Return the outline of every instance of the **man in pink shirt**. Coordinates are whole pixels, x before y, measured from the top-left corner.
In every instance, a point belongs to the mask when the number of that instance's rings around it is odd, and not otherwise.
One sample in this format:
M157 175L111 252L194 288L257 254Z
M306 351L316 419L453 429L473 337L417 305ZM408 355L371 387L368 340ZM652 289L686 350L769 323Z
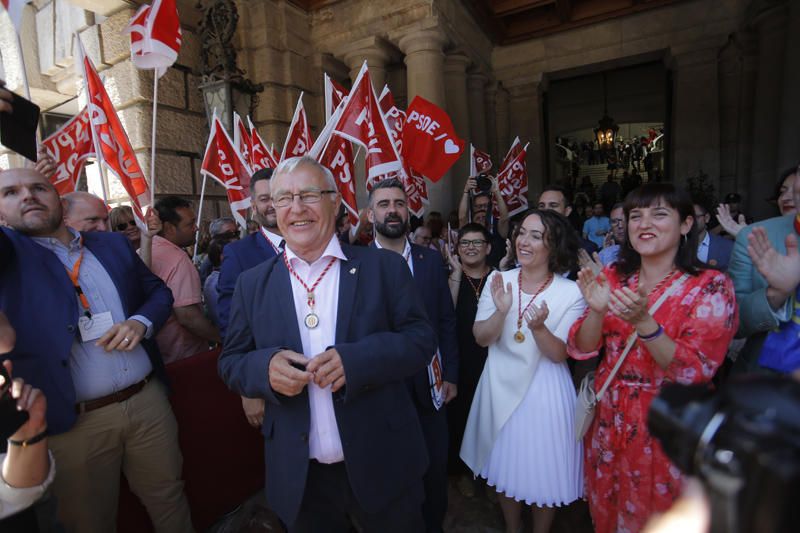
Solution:
M172 314L156 337L157 343L166 364L209 350L209 342L215 343L220 342L219 331L204 314L202 307L202 290L199 274L184 248L194 244L197 227L197 220L190 203L186 200L176 196L167 196L156 201L155 207L163 224L163 230L153 239L152 262L152 271L161 278L172 292L174 301Z

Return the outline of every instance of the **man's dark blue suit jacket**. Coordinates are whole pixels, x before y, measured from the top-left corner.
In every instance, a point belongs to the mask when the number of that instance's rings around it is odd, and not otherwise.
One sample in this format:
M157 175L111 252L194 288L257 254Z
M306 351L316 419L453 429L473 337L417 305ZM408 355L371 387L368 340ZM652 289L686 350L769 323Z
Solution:
M260 231L248 235L243 239L227 244L224 249L217 289L219 297L217 307L220 335L224 339L227 330L231 301L238 277L241 273L262 263L268 259L276 255L274 250Z
M63 265L56 255L27 237L7 228L0 228L0 310L4 311L16 333L16 344L13 351L1 357L13 360L15 375L43 391L48 403L47 414L48 430L52 435L68 431L76 420L76 396L70 370L70 350L78 332L79 311L74 288ZM116 286L126 316L141 315L152 321L155 334L171 314L173 297L166 285L147 268L122 234L105 232L83 233L84 245L92 252L106 270ZM165 381L164 365L154 341L145 339L142 343L157 375Z
M422 296L428 318L436 334L437 342L442 358L444 380L454 384L458 384L458 348L456 330L456 317L451 295L447 281L448 273L444 265L441 254L434 250L411 243L411 254L414 282ZM413 377L413 386L416 402L425 411L433 411L427 368Z
M349 481L359 503L368 512L377 512L411 487L419 484L429 463L418 415L403 380L425 368L435 348L435 335L429 324L409 270L399 255L393 252L343 245L342 249L348 259L340 264L338 309L334 349L341 355L347 384L333 395L335 416L340 434ZM286 397L272 390L268 380L268 369L272 357L283 348L303 353L288 270L281 258L273 258L241 274L234 293L224 349L219 361L220 375L231 389L240 395L267 400L262 428L265 437L266 491L271 508L289 525L296 520L303 497L309 461L310 410L307 387L298 396Z

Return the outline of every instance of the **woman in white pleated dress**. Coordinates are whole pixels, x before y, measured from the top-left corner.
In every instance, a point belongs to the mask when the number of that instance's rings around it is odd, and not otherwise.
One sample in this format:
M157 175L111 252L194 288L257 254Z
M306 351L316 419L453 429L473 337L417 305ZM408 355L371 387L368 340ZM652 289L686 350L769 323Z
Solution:
M489 348L488 357L471 407L460 454L465 463L499 493L507 532L516 533L520 530L522 502L531 506L535 533L549 531L557 506L566 505L583 496L582 449L574 434L574 414L576 395L566 362L566 339L570 327L584 311L585 304L577 285L559 274L571 270L577 254L577 237L566 218L552 211L529 210L516 233L514 247L519 268L494 274L490 282L490 290L484 290L480 298L473 332L478 344Z

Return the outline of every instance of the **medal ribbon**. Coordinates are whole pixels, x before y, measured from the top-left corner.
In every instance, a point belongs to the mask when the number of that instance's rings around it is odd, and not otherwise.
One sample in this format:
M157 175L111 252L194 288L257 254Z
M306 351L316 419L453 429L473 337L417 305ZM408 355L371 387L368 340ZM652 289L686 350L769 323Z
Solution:
M270 246L272 247L276 254L276 255L280 255L282 252L279 248L275 246L271 239L268 236L265 229L264 230L263 226L259 228L262 235Z
M312 312L314 308L314 291L315 289L333 265L337 258L333 256L320 275L310 288L299 276L291 266L286 254L283 254L284 262L289 271L301 284L307 290L307 303Z
M539 287L523 310L521 305L522 295L522 277L521 279L522 270L520 269L518 276L518 316L517 327L518 331L521 331L524 313L530 308L534 301L549 284L553 279L553 273L550 273L548 277Z
M72 283L81 304L84 309L84 315L90 318L91 317L90 306L87 298L79 284L79 274L84 254L83 241L82 236L79 243L80 249L80 253L79 257L71 269L67 269L67 273Z

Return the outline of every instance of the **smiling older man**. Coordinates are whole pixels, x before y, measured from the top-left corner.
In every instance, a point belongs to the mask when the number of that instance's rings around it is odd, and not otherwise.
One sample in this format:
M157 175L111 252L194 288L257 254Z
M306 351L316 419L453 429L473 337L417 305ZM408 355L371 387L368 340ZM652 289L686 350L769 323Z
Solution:
M332 174L310 157L287 159L276 168L271 181L272 200L286 245L284 252L241 274L232 298L230 320L219 368L223 380L238 394L251 398L264 398L267 403L262 428L265 438L267 501L293 532L318 531L349 532L352 516L366 532L423 531L421 507L423 497L422 478L428 463L423 436L413 402L403 380L424 368L435 348L435 339L409 270L398 253L341 245L335 235L335 217L341 202Z

